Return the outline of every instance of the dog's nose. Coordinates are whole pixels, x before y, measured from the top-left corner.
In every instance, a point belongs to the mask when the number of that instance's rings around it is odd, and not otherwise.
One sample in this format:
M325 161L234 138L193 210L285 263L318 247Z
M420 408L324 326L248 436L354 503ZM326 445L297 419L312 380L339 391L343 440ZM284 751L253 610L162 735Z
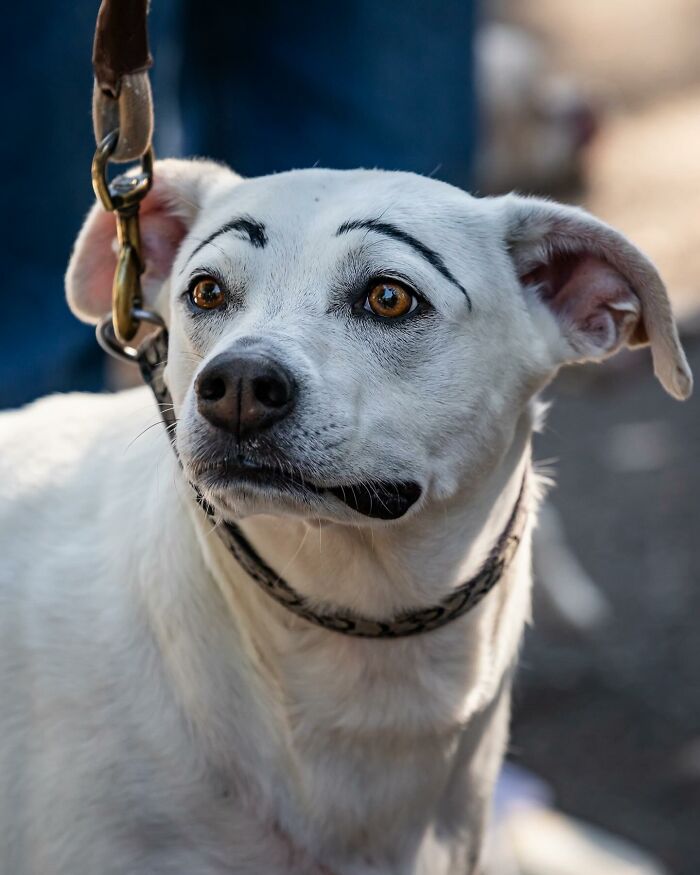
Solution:
M279 363L270 358L253 354L242 355L222 353L211 361L198 376L195 383L198 410L212 425L235 435L238 440L254 435L286 417L294 406L296 388L293 379Z

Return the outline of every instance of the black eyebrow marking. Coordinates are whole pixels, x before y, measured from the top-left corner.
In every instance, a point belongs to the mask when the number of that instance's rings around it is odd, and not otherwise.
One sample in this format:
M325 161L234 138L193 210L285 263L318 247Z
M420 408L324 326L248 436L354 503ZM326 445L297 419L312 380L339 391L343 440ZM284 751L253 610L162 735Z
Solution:
M230 221L201 241L189 256L188 261L204 247L209 244L220 235L233 231L240 231L247 235L249 242L256 248L264 248L268 241L266 233L265 225L255 220L248 216L241 216Z
M346 221L338 227L335 237L353 230L363 229L372 230L407 244L417 252L440 273L461 291L465 298L470 312L472 309L472 302L468 293L461 283L456 279L444 262L441 256L436 252L409 233L388 222L381 221L376 219Z

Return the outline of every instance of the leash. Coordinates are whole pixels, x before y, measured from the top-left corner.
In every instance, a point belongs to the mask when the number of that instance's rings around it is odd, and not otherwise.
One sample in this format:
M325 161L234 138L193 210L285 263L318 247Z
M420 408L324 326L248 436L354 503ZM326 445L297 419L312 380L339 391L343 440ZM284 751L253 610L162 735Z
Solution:
M112 291L112 311L98 324L97 337L101 346L111 354L130 360L135 359L136 349L127 345L136 336L142 321L164 327L163 321L158 314L143 308L141 276L145 270L139 224L140 203L151 189L153 181L153 105L148 69L153 64L148 45L147 22L148 0L102 0L98 13L93 50L94 81L92 111L96 148L91 167L92 184L96 196L106 211L115 213L117 222L118 256ZM109 162L122 163L136 161L138 165L127 174L118 175L110 184L108 178Z
M93 120L97 145L92 164L92 181L95 194L105 209L116 214L119 253L112 289L112 310L97 324L97 340L108 354L136 363L152 391L175 452L175 419L170 393L164 379L168 348L168 332L160 315L143 307L140 278L145 268L139 226L139 207L153 183L153 111L148 69L153 63L148 49L147 26L148 0L102 0L98 15L93 56L95 83L93 95ZM269 596L297 616L324 629L359 638L396 639L429 632L442 627L473 609L496 586L511 562L523 537L527 520L526 493L529 467L508 521L479 571L436 605L402 614L383 622L344 611L318 612L262 559L235 522L218 518L215 509L206 501L194 483L189 483L203 512L217 523L216 532L243 570ZM108 182L108 163L138 161L135 169ZM140 344L130 345L144 322L156 327Z
M148 70L153 62L149 51L147 25L148 0L103 0L98 12L92 58L95 79L93 93L93 125L97 144L113 131L118 130L119 138L111 157L113 161L122 162L137 160L149 150L153 132L153 104Z

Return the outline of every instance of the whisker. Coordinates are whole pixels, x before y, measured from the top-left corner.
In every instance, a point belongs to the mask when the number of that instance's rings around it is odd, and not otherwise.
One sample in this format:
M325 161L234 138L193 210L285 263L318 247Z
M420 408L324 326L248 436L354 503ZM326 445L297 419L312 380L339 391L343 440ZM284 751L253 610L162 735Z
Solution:
M285 565L281 571L277 575L279 578L284 578L288 570L296 559L299 554L303 548L305 542L309 531L305 529L300 543L297 549L294 554L291 558Z
M161 420L159 420L151 424L146 427L141 431L129 442L124 451L127 452L135 442L147 432L154 428L158 426L162 426L163 424Z

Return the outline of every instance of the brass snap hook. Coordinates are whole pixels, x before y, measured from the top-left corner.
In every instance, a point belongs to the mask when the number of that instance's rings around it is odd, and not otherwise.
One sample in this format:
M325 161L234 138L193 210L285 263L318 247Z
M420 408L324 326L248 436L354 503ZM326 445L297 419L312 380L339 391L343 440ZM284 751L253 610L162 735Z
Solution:
M97 341L103 350L112 356L133 363L137 362L139 358L139 348L121 342L116 336L112 315L108 313L101 319L96 328ZM139 323L146 322L162 330L166 329L165 323L159 315L149 310L142 310L137 308L132 312Z
M153 151L151 147L142 155L139 169L127 174L118 175L110 184L107 170L109 161L117 146L119 131L115 130L106 135L98 145L93 159L91 172L93 188L98 199L107 211L116 213L119 250L112 290L112 317L115 339L124 346L136 335L141 319L136 315L142 305L141 276L145 269L143 257L139 225L139 209L141 201L151 188L153 179Z
M153 179L153 150L150 146L141 157L140 172L119 175L110 183L108 179L107 170L108 164L116 149L120 131L116 129L106 135L97 146L92 162L91 171L93 190L106 211L116 211L138 205L151 188Z

